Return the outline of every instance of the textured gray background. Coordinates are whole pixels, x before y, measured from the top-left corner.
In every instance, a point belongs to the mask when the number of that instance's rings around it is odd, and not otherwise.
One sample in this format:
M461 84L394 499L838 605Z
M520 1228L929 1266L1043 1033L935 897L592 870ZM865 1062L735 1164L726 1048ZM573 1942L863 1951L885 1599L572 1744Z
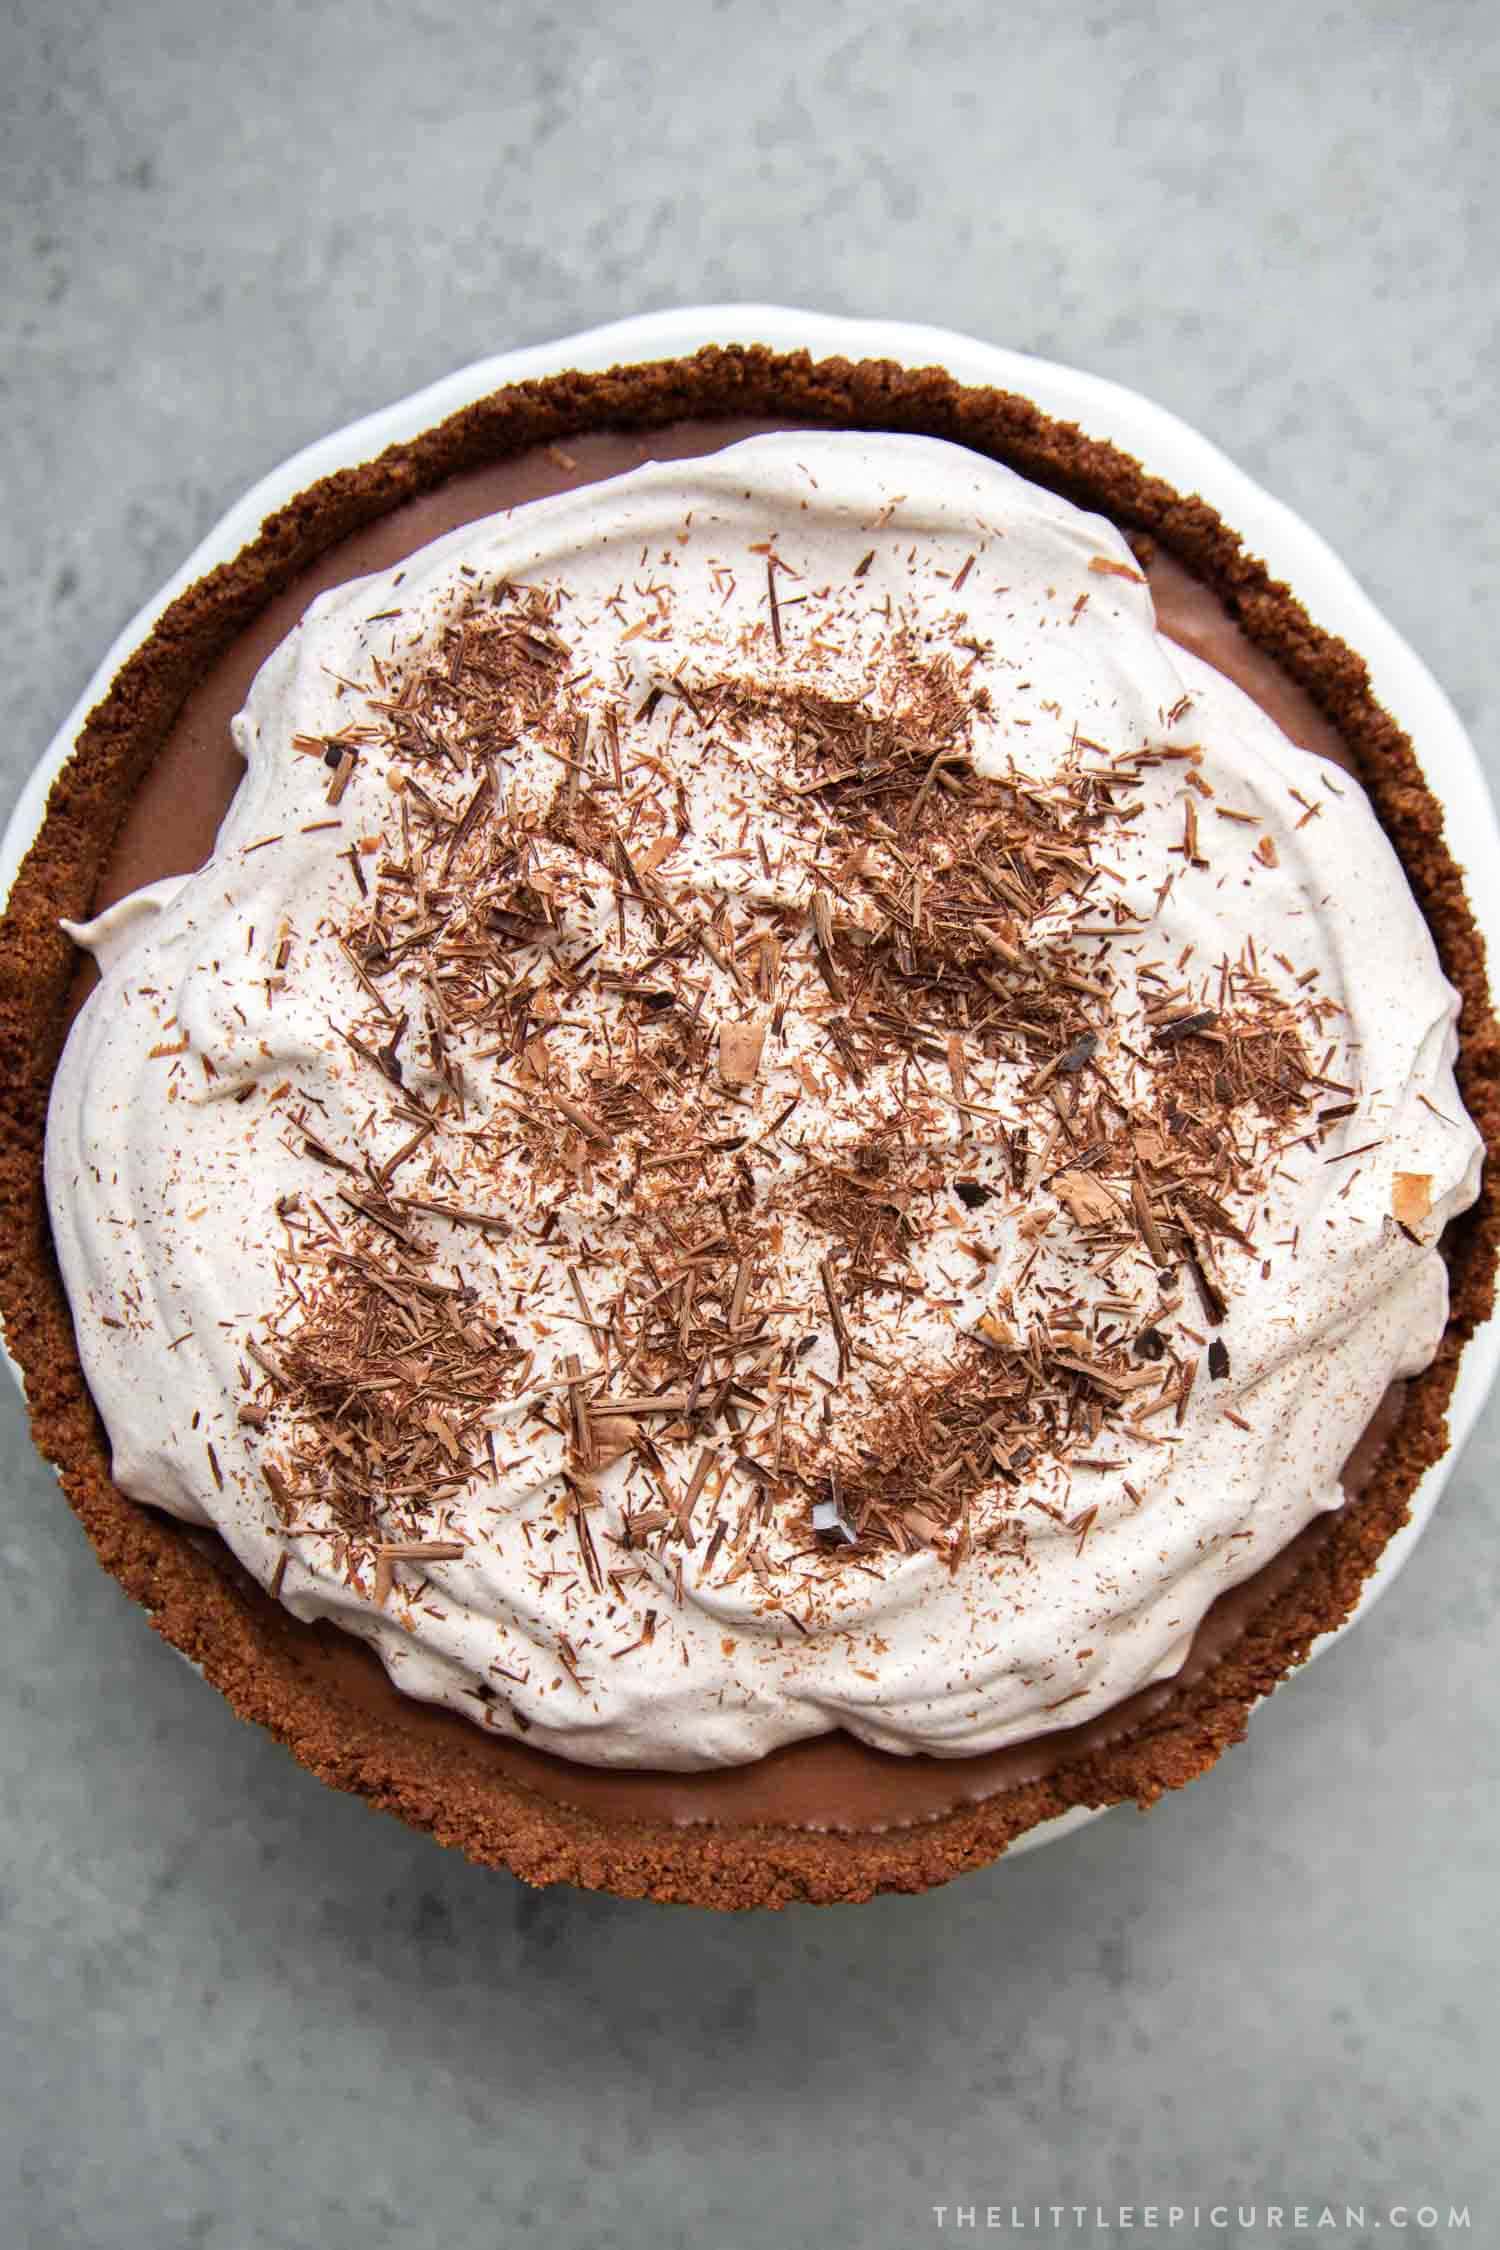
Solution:
M4 1399L1 1656L13 1715L0 1740L0 1932L11 2035L0 2043L0 2242L40 2250L476 2245L936 2243L933 2203L1310 2199L1471 2205L1471 2233L1408 2229L1401 2241L1496 2240L1496 1765L1494 1480L1500 1415L1489 1414L1406 1578L1367 1624L1257 1718L1250 1742L1183 1798L920 1900L733 1920L519 1888L323 1791L182 1669L95 1566ZM672 301L736 296L934 319L1114 375L1182 411L1322 529L1443 678L1495 770L1500 574L1494 242L1500 43L1487 5L984 5L456 5L7 0L1 32L5 493L0 543L8 637L0 779L5 805L114 632L248 482L300 443L477 355ZM1246 2244L1297 2239L1234 2225L1170 2238ZM1068 2220L1048 2241L1111 2240Z

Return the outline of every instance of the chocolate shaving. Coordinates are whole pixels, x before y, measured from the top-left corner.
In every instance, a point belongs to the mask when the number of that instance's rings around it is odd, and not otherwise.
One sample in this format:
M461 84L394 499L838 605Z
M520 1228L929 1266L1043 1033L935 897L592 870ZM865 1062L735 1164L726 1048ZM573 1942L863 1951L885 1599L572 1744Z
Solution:
M1056 1069L1060 1075L1073 1075L1082 1071L1092 1059L1099 1046L1099 1036L1092 1032L1084 1032L1057 1058Z
M1184 1039L1200 1034L1212 1028L1218 1021L1217 1010L1207 1009L1178 1017L1154 1029L1151 1035L1155 1044L1162 1047L1172 1046Z
M764 1022L751 1022L721 1025L719 1065L721 1077L727 1085L741 1086L753 1083L759 1071L767 1027Z
M815 1499L812 1509L812 1526L815 1537L824 1545L835 1548L852 1548L858 1546L858 1536L836 1497Z
M783 653L784 647L779 603L775 581L776 562L774 557L768 557L766 567L769 606L773 638L778 654Z
M329 806L337 806L341 801L358 763L357 754L352 747L344 747L334 762L334 771L325 794L325 800Z

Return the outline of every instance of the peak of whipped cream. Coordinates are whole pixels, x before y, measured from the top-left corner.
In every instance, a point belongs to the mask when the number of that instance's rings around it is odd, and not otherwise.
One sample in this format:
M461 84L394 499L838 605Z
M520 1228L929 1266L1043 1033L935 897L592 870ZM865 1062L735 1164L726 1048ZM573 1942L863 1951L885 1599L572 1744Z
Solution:
M125 1492L215 1530L300 1618L328 1617L372 1644L399 1687L581 1762L684 1769L740 1761L836 1725L888 1750L976 1753L1082 1722L1179 1667L1206 1607L1340 1499L1339 1471L1392 1381L1430 1362L1447 1316L1440 1230L1476 1193L1481 1148L1452 1081L1457 1006L1399 866L1356 782L1297 749L1241 691L1158 634L1149 591L1117 531L963 448L903 436L808 432L760 438L464 526L393 570L324 593L260 672L234 730L247 770L208 864L75 930L102 966L56 1075L46 1150L49 1206L86 1372Z

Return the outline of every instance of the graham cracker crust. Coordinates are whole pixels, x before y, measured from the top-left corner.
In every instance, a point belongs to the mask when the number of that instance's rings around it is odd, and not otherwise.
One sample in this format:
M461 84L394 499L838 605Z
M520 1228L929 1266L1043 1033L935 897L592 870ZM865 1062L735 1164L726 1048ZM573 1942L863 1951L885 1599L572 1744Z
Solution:
M1458 1084L1491 1155L1500 1147L1500 1052L1481 939L1410 740L1375 701L1360 657L1317 625L1204 501L1179 494L1132 459L1006 392L959 386L944 372L735 347L598 374L568 374L501 390L371 463L325 478L269 518L251 545L178 597L88 717L11 894L0 944L0 1300L7 1344L24 1372L33 1431L105 1567L243 1716L264 1726L316 1775L487 1863L525 1878L721 1908L858 1901L881 1891L917 1892L989 1862L1033 1826L1077 1806L1151 1802L1203 1772L1244 1733L1249 1710L1349 1613L1426 1468L1447 1450L1446 1413L1463 1345L1492 1309L1500 1234L1500 1191L1489 1168L1477 1204L1444 1235L1452 1316L1435 1365L1409 1385L1399 1422L1360 1501L1342 1510L1293 1580L1274 1592L1231 1649L1145 1725L1035 1781L918 1826L854 1834L601 1819L553 1802L497 1773L486 1736L467 1722L402 1699L349 1694L326 1661L327 1633L290 1618L211 1540L129 1501L110 1483L107 1441L84 1383L49 1235L41 1175L46 1103L77 959L57 917L85 915L126 807L198 677L265 605L334 542L462 470L602 428L648 430L682 418L773 413L824 425L918 432L966 444L1165 549L1201 580L1335 726L1402 862L1463 1006ZM375 1671L370 1652L338 1638Z

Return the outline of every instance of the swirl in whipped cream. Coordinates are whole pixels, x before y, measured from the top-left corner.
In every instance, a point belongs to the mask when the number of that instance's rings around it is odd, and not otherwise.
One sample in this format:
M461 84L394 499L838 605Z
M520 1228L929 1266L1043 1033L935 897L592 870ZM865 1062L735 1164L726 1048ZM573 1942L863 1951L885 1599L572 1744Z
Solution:
M235 732L248 769L209 863L80 927L104 974L71 1034L54 1089L46 1157L52 1222L85 1368L126 1493L214 1529L299 1618L327 1617L372 1643L399 1687L580 1761L683 1769L740 1761L836 1725L889 1750L971 1754L1082 1722L1179 1667L1205 1608L1340 1498L1339 1470L1391 1381L1431 1361L1447 1315L1440 1230L1476 1193L1481 1146L1452 1081L1457 1004L1393 853L1356 784L1295 748L1237 688L1157 634L1150 595L1117 531L966 450L912 437L801 433L757 439L463 527L395 570L325 593L260 672Z

